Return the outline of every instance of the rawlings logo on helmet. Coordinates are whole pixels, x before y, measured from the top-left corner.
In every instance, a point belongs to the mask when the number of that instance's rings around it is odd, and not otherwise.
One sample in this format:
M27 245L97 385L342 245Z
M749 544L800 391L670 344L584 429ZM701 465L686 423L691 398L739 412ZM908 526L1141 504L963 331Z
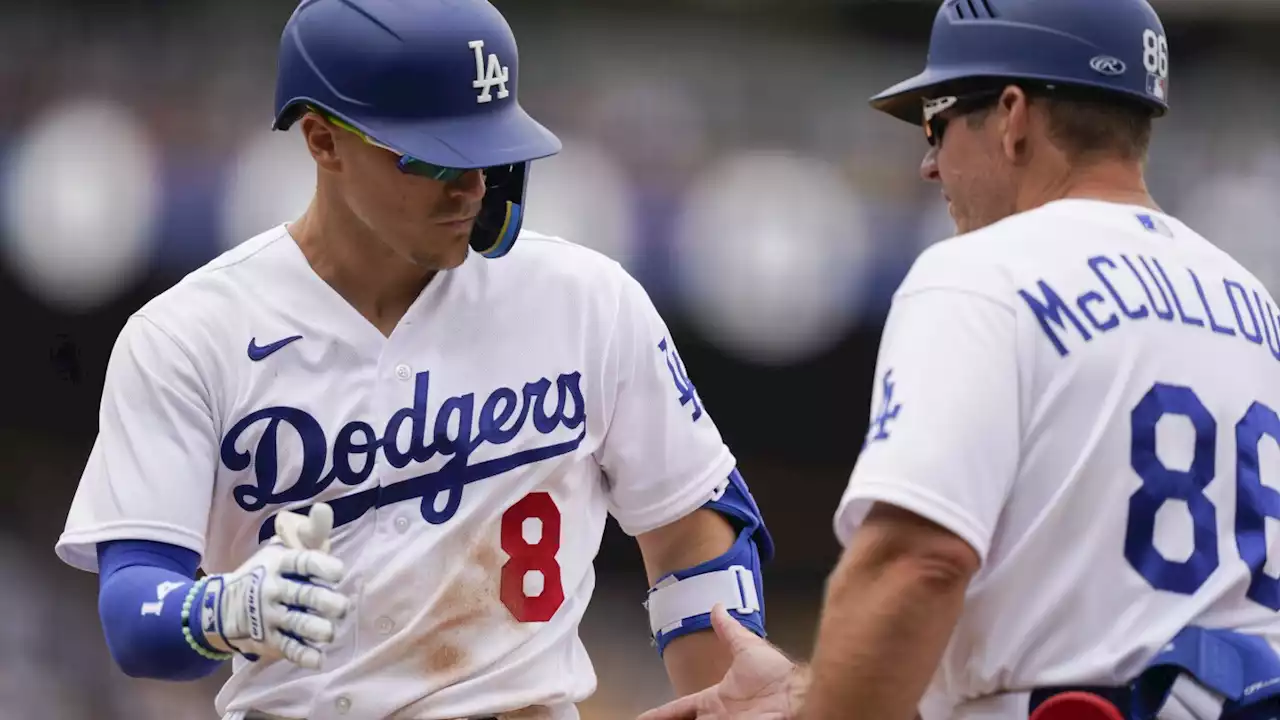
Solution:
M1097 72L1103 75L1114 77L1119 76L1124 74L1126 70L1126 64L1118 58L1104 55L1099 55L1091 59L1090 63L1090 67Z

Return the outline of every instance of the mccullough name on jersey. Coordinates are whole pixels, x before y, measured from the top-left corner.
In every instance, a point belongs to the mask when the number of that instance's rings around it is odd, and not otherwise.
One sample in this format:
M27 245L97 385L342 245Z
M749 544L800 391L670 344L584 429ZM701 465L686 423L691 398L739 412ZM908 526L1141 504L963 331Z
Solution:
M1061 356L1069 355L1068 341L1078 338L1087 343L1097 334L1107 333L1121 326L1123 321L1157 320L1171 323L1175 322L1243 340L1266 348L1280 361L1280 317L1267 291L1225 277L1201 278L1192 268L1178 268L1168 271L1158 257L1122 254L1096 255L1087 259L1088 267L1098 280L1097 287L1070 288L1065 297L1045 279L1039 279L1034 288L1019 288L1018 294L1030 308L1046 336Z

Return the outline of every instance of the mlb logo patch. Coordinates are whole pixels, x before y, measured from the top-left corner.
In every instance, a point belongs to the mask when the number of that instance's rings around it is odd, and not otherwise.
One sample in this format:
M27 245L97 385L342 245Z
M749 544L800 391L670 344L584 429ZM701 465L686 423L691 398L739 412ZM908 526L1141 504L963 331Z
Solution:
M1141 225L1148 231L1155 232L1168 237L1173 237L1173 233L1163 221L1157 217L1144 213L1136 216Z
M1147 80L1147 93L1160 100L1167 100L1168 94L1168 79L1152 73L1148 73Z

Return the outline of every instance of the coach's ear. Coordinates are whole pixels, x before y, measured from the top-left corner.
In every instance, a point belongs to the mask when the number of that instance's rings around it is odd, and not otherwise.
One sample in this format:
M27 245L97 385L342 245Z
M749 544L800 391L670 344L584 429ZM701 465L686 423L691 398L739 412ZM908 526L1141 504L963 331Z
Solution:
M298 123L309 151L319 168L334 172L341 171L342 163L338 151L337 134L340 130L334 125L315 112L306 112L300 119Z
M1029 99L1023 89L1015 85L1009 85L1004 90L998 102L998 111L1001 136L1002 151L1008 161L1015 165L1025 164L1029 157L1029 147L1028 140L1031 122Z

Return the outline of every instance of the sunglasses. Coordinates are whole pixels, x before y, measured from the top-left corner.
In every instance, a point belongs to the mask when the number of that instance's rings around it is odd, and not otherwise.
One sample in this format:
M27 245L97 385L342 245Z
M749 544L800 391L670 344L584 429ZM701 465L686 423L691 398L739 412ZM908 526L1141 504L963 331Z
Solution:
M368 144L393 153L398 157L398 168L404 173L447 183L455 181L472 170L466 169L445 167L426 162L400 153L375 140L363 132L342 120L316 108L310 108L315 112L323 117L336 126L356 135Z
M969 113L982 109L997 100L1003 92L1003 88L999 88L958 95L943 96L924 100L923 117L923 128L926 139L930 146L937 146L941 143L947 124L952 120ZM956 111L949 117L944 119L941 114L950 110Z

